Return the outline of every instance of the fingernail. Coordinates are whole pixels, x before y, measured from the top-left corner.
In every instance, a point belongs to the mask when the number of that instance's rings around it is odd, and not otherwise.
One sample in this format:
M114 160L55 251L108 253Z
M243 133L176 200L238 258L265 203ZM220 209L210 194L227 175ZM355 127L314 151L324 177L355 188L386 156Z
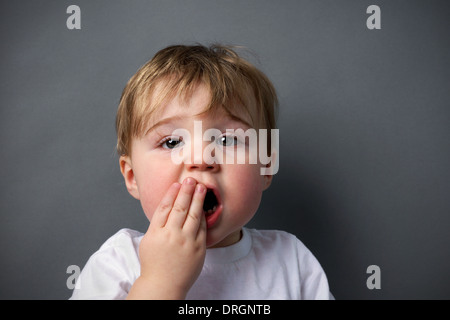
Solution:
M193 185L195 183L194 179L190 178L186 178L185 183L189 185Z
M173 184L173 188L175 188L179 189L181 186L181 184L177 182Z
M200 184L198 184L196 188L196 191L199 193L203 193L205 190L204 186Z

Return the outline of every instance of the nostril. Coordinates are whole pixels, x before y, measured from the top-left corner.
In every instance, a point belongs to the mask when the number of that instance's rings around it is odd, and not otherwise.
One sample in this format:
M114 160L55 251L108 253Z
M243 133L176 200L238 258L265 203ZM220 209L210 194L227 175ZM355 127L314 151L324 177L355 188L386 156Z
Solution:
M212 164L210 165L205 163L203 164L188 164L188 168L191 170L204 170L213 171L217 168L216 165Z

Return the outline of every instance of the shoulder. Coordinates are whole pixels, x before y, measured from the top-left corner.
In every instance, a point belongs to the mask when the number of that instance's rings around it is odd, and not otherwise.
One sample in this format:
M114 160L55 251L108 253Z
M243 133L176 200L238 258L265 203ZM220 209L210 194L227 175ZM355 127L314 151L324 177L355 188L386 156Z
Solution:
M252 242L253 247L264 247L265 250L276 249L282 247L288 249L293 249L298 246L306 248L300 240L294 235L285 231L277 230L267 230L247 229L243 229L251 236Z
M143 236L142 232L126 228L122 228L103 243L99 250L100 251L106 250L112 248L134 248L137 250L140 242Z
M280 263L297 264L304 260L302 257L306 255L313 255L300 240L294 235L285 231L275 230L267 230L245 229L243 230L251 237L252 251L256 256L258 258L268 259L277 261Z
M131 270L134 275L140 273L139 252L139 246L141 239L142 241L143 234L135 230L124 228L117 232L104 242L102 246L89 259L88 263L94 264L101 267L102 269L111 267L115 269L123 269L128 274Z
M289 270L287 277L290 279L285 282L292 286L292 283L298 283L300 287L299 289L301 299L329 299L330 295L328 283L326 275L319 262L308 248L294 235L285 231L273 230L264 230L246 229L245 232L248 232L252 239L252 249L257 259L266 261L279 270Z
M311 251L305 246L305 244L294 235L288 232L279 230L267 230L245 229L251 236L253 249L262 251L284 257L284 259L294 259L304 268L307 266L316 266L318 262Z
M74 290L71 299L124 299L135 280L139 276L140 272L139 256L138 252L139 244L143 236L140 232L129 229L121 229L108 239L104 243L89 259L78 278L77 285Z

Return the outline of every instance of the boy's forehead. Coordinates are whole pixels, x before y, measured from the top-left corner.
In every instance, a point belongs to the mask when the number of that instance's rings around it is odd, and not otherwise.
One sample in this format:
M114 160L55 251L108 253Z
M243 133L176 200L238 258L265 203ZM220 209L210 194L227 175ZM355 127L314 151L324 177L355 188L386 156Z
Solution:
M238 121L249 127L254 127L251 113L256 113L256 106L249 106L245 107L236 101L232 109L233 113L223 106L217 106L211 107L211 93L205 85L199 85L188 95L177 95L162 102L152 113L148 120L146 132L150 131L157 126L168 124L172 125L186 121L200 120L224 122ZM153 94L153 96L157 95L158 89Z

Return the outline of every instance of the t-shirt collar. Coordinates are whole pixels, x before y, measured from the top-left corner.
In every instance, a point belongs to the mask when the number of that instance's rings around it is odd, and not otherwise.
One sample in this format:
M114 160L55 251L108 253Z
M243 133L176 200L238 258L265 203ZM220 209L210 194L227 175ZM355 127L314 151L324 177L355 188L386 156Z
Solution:
M240 240L234 244L226 247L215 248L211 248L206 250L205 264L220 264L233 262L246 256L250 251L252 244L251 236L249 232L246 228L242 228L242 236Z

